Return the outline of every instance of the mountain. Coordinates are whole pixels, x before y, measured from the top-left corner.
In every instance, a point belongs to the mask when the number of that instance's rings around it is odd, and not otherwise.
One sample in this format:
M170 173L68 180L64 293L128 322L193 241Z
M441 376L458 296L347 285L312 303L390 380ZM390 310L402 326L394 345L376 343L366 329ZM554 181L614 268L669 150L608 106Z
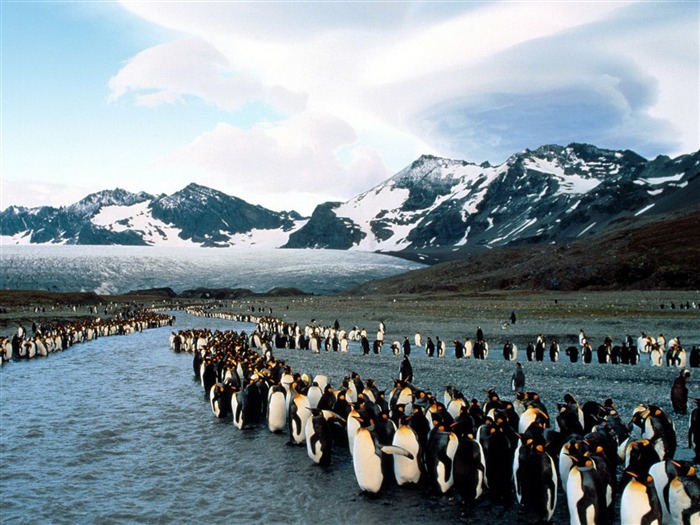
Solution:
M191 184L174 194L155 197L145 193L134 194L120 189L103 191L89 195L75 204L62 208L44 207L30 209L12 206L0 213L0 233L5 244L48 243L62 244L175 245L213 247L266 243L278 246L286 241L289 233L305 222L297 212L278 213L197 184Z
M176 245L218 247L240 246L347 249L392 253L428 263L482 253L495 248L568 243L602 233L613 227L649 218L660 220L676 210L690 210L698 206L700 191L700 151L672 159L663 155L649 161L631 151L613 151L576 143L566 146L550 145L514 154L501 165L479 164L424 155L388 180L346 202L328 202L318 205L309 219L294 212L275 212L194 183L171 195L134 194L119 189L95 193L68 207L25 208L11 206L0 213L0 238L3 244L53 243L62 244Z
M449 292L458 294L499 290L611 290L700 289L700 273L697 269L697 262L700 258L700 211L696 205L696 211L689 213L676 212L662 217L648 216L618 223L604 231L568 243L505 247L415 270L384 279L367 282L342 294L364 296L381 294L390 295Z
M429 156L423 156L388 180L344 203L327 203L317 208L306 225L291 234L285 247L352 249L420 255L428 261L431 254L444 258L448 255L459 256L505 246L566 242L601 232L619 221L644 215L659 214L697 204L700 191L700 152L671 159L665 156L649 161L630 151L611 151L584 144L572 144L566 147L551 145L517 153L500 165L478 164Z

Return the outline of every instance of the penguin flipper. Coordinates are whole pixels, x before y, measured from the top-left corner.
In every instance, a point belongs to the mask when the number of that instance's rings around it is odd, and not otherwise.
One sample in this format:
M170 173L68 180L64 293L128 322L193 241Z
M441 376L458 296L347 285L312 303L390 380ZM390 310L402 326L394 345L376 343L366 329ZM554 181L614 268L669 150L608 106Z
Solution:
M385 445L379 447L382 452L386 454L400 455L408 458L412 460L414 459L414 455L410 452L402 447L390 445Z

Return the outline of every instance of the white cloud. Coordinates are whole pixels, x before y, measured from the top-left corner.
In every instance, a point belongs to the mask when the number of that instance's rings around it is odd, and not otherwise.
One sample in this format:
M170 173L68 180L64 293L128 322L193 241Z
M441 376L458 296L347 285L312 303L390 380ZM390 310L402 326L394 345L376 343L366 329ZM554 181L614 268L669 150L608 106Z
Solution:
M169 157L169 162L179 162L205 169L254 192L289 183L348 198L388 170L384 166L390 158L391 171L398 171L423 151L472 160L497 162L520 149L553 142L588 141L603 147L633 148L643 155L688 153L700 147L698 124L698 6L691 3L617 2L272 2L176 2L172 3L122 2L133 13L158 25L184 33L188 38L151 48L134 57L109 83L115 98L133 95L138 104L151 105L181 102L193 95L230 113L256 98L283 110L288 121L241 126L229 115L214 130L192 132L198 138ZM391 143L391 151L380 149Z
M195 96L226 111L235 111L254 99L261 99L285 111L297 111L303 109L307 98L302 94L294 93L280 86L266 86L245 74L237 71L225 56L210 44L198 38L187 38L173 41L147 49L136 55L110 80L111 101L133 93L137 105L153 107L158 105L182 102L184 96Z
M173 154L159 160L158 166L173 166L190 165L216 174L211 182L215 188L231 188L233 194L241 196L274 193L286 194L292 191L321 194L346 199L387 177L389 173L379 153L370 147L356 144L357 136L349 124L333 116L313 113L303 113L276 124L265 123L246 130L222 123ZM340 162L337 152L342 149L349 149L351 158L347 166Z
M0 211L12 205L30 208L45 206L61 207L75 203L91 193L106 188L89 188L66 184L32 180L14 181L3 176L0 180Z

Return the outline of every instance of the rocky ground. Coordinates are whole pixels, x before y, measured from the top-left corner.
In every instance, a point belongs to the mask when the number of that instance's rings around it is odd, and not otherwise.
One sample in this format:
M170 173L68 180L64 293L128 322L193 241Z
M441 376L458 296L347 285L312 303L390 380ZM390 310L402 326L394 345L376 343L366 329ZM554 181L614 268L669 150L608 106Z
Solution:
M583 328L595 347L608 335L617 343L629 334L636 338L642 331L655 336L662 333L668 338L679 336L687 349L700 343L700 309L679 308L681 304L700 302L698 292L497 292L466 295L445 293L429 295L298 297L270 298L208 304L222 311L272 315L290 322L330 325L337 320L343 328L365 327L372 341L381 320L386 324L386 341L412 339L417 330L424 336L439 337L448 343L447 357L428 359L422 349L414 348L411 357L416 385L442 396L445 385L455 385L469 398L484 399L484 391L493 387L504 398L512 399L510 380L515 364L502 359L501 350L506 338L518 345L526 376L526 390L538 392L552 414L567 392L572 394L580 401L613 399L625 419L639 403L654 403L671 415L676 426L679 459L693 459L693 453L687 446L687 416L672 413L669 395L672 382L679 370L670 367L652 368L645 355L638 366L571 363L562 355L560 362L528 362L523 349L540 332L547 340L558 339L562 348L578 342L578 331ZM313 375L323 372L335 386L351 371L376 380L379 387L389 389L399 370L399 357L393 356L386 347L381 355L325 352L318 354L297 350L275 350L276 357L287 361L297 371ZM94 298L84 305L77 296L66 302L56 301L56 297L31 296L26 303L4 291L0 296L0 334L7 335L15 330L18 322L31 325L32 320L51 320L94 315ZM475 337L476 327L482 327L491 349L491 357L484 362L471 359L455 360L451 341L456 338ZM124 305L175 306L167 301L144 298L101 298L97 303L97 316ZM526 523L528 518L515 508L492 508L485 499L477 504L479 516L493 520L507 519L514 523ZM700 369L693 369L689 386L691 398L700 398ZM567 504L560 494L554 522L568 523ZM508 322L512 311L516 316L515 325ZM475 516L471 510L464 516Z

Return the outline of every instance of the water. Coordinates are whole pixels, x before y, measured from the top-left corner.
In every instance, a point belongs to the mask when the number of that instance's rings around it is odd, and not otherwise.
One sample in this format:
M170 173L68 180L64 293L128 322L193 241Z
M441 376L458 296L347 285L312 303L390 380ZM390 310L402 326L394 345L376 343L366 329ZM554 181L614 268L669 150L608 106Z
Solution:
M396 523L425 523L436 518L449 523L459 516L459 507L448 499L428 497L418 490L395 489L372 498L361 493L355 479L348 451L335 450L331 467L323 468L312 463L303 447L286 446L287 435L272 435L265 425L240 431L228 421L216 420L202 394L201 386L193 380L191 354L175 354L167 348L170 331L187 328L250 329L248 325L207 318L190 317L178 311L176 326L149 330L131 335L108 337L74 346L63 352L25 362L13 362L0 369L1 418L0 433L0 520L3 524L46 523L64 524L179 523ZM327 356L337 359L363 359L354 346L349 354Z
M0 288L9 289L64 291L94 291L101 294L119 294L131 290L161 287L170 287L177 292L198 287L221 288L246 288L258 292L266 292L275 287L297 287L306 292L323 295L337 292L360 284L368 280L390 276L424 266L418 263L380 254L353 251L329 250L235 249L103 246L3 246L0 252Z

